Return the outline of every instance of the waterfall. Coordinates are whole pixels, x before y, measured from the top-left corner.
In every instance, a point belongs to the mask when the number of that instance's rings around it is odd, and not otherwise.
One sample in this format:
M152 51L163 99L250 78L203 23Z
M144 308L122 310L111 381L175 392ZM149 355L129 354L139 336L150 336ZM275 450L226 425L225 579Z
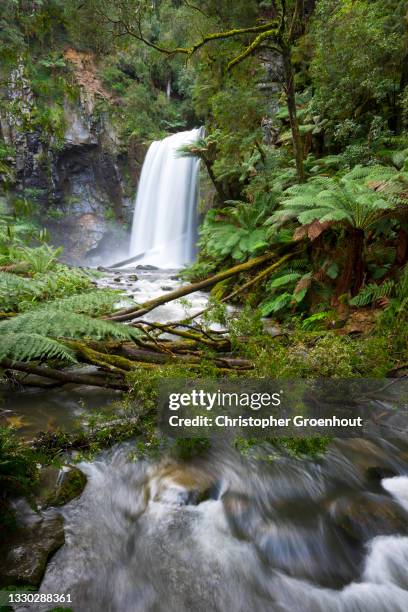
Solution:
M196 205L197 195L197 178L199 163L198 158L178 156L177 149L183 145L195 142L203 133L203 127L170 135L162 141L156 141L151 144L144 162L136 198L131 238L129 257L141 257L138 261L142 264L154 265L160 268L177 268L194 261L197 223Z

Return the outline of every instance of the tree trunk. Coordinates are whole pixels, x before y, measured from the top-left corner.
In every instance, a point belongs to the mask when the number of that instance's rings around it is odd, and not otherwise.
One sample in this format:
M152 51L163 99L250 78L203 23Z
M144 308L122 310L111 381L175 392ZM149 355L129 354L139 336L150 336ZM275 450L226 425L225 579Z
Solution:
M206 166L207 172L214 187L218 196L220 203L224 203L227 198L222 186L216 177L213 171L212 166L212 162L204 156L201 158Z
M305 182L305 176L303 156L303 145L299 129L296 107L296 101L294 79L294 74L290 49L283 49L282 53L284 73L287 105L292 136L293 149L296 165L298 181L301 183Z
M347 236L348 241L348 245L345 263L336 288L335 296L337 300L342 295L351 292L352 295L356 295L359 291L364 281L364 261L363 257L364 249L364 231L354 227Z

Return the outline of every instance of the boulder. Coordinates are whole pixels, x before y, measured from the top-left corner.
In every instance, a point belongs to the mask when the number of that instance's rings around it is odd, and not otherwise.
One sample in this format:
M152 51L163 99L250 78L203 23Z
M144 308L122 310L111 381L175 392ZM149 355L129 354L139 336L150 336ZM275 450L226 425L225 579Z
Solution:
M0 551L0 586L15 585L24 585L39 586L45 571L46 565L51 555L63 545L64 539L63 517L53 508L37 515L26 503L19 499L17 511L17 527L9 533L2 543Z
M329 511L331 518L336 526L352 539L363 542L380 535L408 534L408 515L399 504L387 496L364 492L355 494L349 497L343 497L336 500L331 504Z

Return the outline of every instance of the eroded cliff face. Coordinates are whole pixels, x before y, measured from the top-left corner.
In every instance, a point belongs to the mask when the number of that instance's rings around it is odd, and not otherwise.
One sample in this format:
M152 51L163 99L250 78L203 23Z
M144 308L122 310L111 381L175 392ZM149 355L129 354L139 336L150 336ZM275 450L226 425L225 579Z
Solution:
M11 105L0 116L2 135L6 143L13 146L15 151L14 161L16 181L10 192L10 198L23 198L32 202L43 226L49 229L53 241L64 246L64 256L66 260L77 264L90 263L104 263L111 255L126 253L128 237L127 227L131 219L133 204L133 197L145 151L137 147L124 151L111 120L109 111L116 102L100 82L92 55L67 48L63 57L70 66L79 94L73 99L67 95L63 103L63 128L59 134L46 134L29 120L36 113L36 101L29 82L25 75L23 62L12 73L11 84L6 94Z

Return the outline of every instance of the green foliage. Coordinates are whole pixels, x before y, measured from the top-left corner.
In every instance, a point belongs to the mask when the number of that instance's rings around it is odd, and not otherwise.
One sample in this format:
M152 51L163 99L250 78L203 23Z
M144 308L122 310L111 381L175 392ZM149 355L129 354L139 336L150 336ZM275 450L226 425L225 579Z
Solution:
M346 175L340 178L332 178L320 176L309 180L306 184L293 186L286 190L284 199L282 203L282 209L278 211L270 218L269 223L282 223L291 219L297 219L301 225L310 224L318 220L321 224L328 223L342 223L349 226L365 230L369 228L387 212L393 209L393 205L379 193L354 180L355 176Z
M85 273L78 270L70 270L63 266L59 266L56 270L42 274L38 274L33 277L22 277L15 274L0 271L0 309L4 311L21 311L28 310L42 301L83 292L87 290L91 287L91 279Z
M127 326L91 317L66 310L62 311L50 303L43 306L18 315L0 323L0 331L5 334L14 333L39 333L44 337L61 338L93 337L97 339L114 338L124 340L130 340L140 335L139 331Z
M22 247L19 251L15 251L15 255L20 255L20 260L29 263L29 269L35 273L45 273L52 268L57 260L58 256L62 253L63 249L62 247L56 248L46 244L44 244L39 247L34 248Z
M314 48L314 54L311 65L311 73L316 91L314 103L319 112L330 120L330 124L338 130L344 122L353 121L354 125L346 140L363 134L367 131L374 113L389 117L395 110L393 103L400 84L401 66L400 62L403 55L405 3L398 0L382 1L378 0L334 3L330 0L318 0L312 33Z
M199 244L203 250L214 258L220 260L231 258L236 261L242 261L265 251L269 244L267 238L267 229L260 224L267 213L262 207L252 206L242 202L236 202L234 206L227 207L221 210L212 209L207 214L200 231L200 239Z
M86 315L99 316L110 313L123 299L121 291L105 289L101 290L96 289L51 301L47 302L47 307L58 310L68 311ZM126 306L130 305L135 302L127 298L126 301Z
M13 361L31 361L39 359L44 360L54 359L71 363L77 362L74 355L67 347L60 343L37 333L23 332L11 333L6 331L2 333L2 338L0 348L0 361L7 358Z
M188 267L184 269L180 272L180 277L188 281L193 282L203 280L209 276L213 273L216 267L216 263L214 262L199 261L192 264Z
M398 279L389 279L380 284L370 283L364 286L358 294L349 301L352 306L360 307L370 305L382 300L387 303L388 316L394 316L396 321L399 321L406 316L408 309L408 264L401 271Z
M376 301L390 296L395 286L395 282L393 280L389 280L380 285L374 284L369 284L363 287L363 288L355 297L350 300L350 304L357 307L366 306Z

